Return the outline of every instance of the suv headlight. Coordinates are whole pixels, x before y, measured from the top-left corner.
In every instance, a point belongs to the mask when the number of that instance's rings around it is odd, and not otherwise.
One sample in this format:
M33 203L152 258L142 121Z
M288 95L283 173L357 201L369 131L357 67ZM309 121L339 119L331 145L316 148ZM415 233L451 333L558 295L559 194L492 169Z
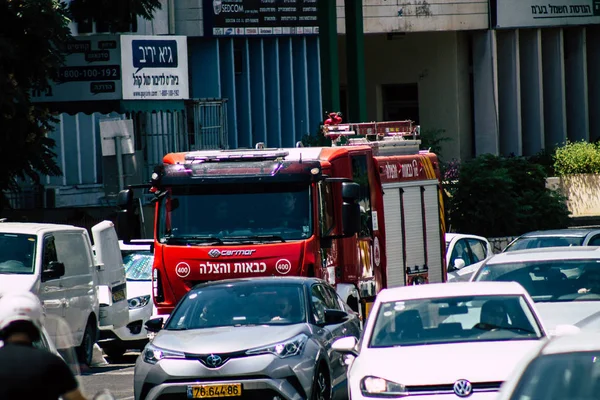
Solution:
M128 299L128 303L130 311L132 309L142 308L146 306L149 302L151 297L150 295L143 295L145 296L140 296Z
M301 354L308 339L308 336L304 334L300 334L290 339L270 345L256 348L247 351L246 355L272 354L282 358L286 358Z
M409 395L404 385L381 378L372 376L366 376L361 380L360 387L363 395L369 397L395 397L405 395Z
M155 364L163 359L185 359L185 353L176 351L162 349L151 344L148 344L145 348L143 352L143 360L150 364Z

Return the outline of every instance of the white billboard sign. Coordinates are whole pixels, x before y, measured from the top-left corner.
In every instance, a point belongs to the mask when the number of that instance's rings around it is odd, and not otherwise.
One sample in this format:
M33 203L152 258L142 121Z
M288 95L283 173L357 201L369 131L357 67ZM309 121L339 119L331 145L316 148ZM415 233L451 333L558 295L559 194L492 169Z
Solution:
M123 35L121 39L121 54L123 78L122 77L123 99L128 100L184 99L189 99L187 40L186 36L151 36Z
M554 26L583 25L596 24L600 23L600 0L554 0L550 1L540 0L498 0L496 8L497 28L520 28Z
M75 37L73 41L67 45L67 53L64 66L59 68L59 80L51 85L45 93L34 92L31 99L35 102L70 102L112 100L156 100L189 99L187 40L185 36L100 35L99 35Z
M67 44L67 53L64 66L59 68L59 81L51 85L45 93L32 92L32 100L36 102L94 101L99 100L117 100L121 98L121 74L119 40L117 35L101 35L80 37Z

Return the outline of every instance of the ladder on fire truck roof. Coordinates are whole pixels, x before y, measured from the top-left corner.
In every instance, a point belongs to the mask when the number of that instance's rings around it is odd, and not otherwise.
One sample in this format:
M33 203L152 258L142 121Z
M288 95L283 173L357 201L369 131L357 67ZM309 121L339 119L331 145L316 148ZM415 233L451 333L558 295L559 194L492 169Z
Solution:
M332 146L349 146L368 145L374 148L374 152L380 155L418 154L420 152L419 147L421 142L418 138L420 134L420 126L413 125L413 121L409 120L403 121L368 122L364 123L345 123L326 125L322 125L323 134L332 140ZM347 138L344 144L342 137Z

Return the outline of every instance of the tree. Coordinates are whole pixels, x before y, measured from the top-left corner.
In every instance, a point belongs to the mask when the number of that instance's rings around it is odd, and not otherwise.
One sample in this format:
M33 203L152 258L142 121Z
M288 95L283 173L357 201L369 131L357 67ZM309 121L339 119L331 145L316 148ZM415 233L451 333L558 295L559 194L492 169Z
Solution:
M0 213L6 204L5 191L19 191L18 180L29 178L38 184L41 174L55 176L62 175L55 159L56 155L53 151L54 141L46 136L52 128L53 117L47 108L31 103L30 94L32 90L46 91L50 80L56 80L60 65L64 62L63 50L65 45L71 38L66 6L55 0L0 0Z
M137 16L141 17L147 20L151 20L155 11L161 8L160 0L72 0L69 7L72 16L75 21L83 22L84 21L90 22L94 20L98 23L106 25L111 32L126 31L128 27L136 20Z
M72 16L79 20L101 20L114 29L127 25L138 16L152 20L154 11L161 8L159 0L73 0L69 6L60 0L0 0L0 216L7 205L6 191L16 192L20 190L19 181L28 179L39 185L40 176L62 176L54 151L55 141L47 137L56 119L46 106L31 102L30 93L34 91L46 91L50 82L57 80L60 68L64 62L66 43L72 40L69 24Z

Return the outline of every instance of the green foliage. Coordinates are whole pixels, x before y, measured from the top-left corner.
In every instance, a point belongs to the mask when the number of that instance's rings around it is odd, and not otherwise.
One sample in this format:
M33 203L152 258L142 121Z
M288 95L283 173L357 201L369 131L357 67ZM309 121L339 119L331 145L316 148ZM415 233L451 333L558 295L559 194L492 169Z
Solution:
M581 141L579 142L568 142L563 146L556 149L554 156L554 168L557 176L561 176L575 174L595 174L600 173L600 148L598 144Z
M323 134L322 129L322 125L320 124L317 131L313 134L304 134L301 140L302 144L306 147L329 147L332 145L332 141Z
M74 20L79 21L90 21L94 20L98 23L107 24L111 32L117 32L127 30L127 28L134 20L137 15L147 20L152 20L155 11L161 9L161 5L160 0L72 0L69 7L69 10Z
M434 153L441 159L442 147L443 143L453 140L450 137L444 136L445 130L443 129L430 129L428 130L421 131L420 136L421 144L420 148L424 150L430 149L430 151Z
M471 233L489 237L512 236L539 229L563 228L568 226L569 213L564 196L545 187L546 172L541 165L532 163L522 157L511 157L507 158L486 154L461 164L457 182L453 185L447 205L448 217L453 230L460 232Z
M2 195L4 190L19 191L18 180L28 178L35 182L39 182L40 174L53 176L60 175L61 171L55 160L54 141L47 137L47 133L52 129L53 117L45 107L31 102L30 95L31 90L46 91L49 81L58 79L58 71L64 60L62 50L71 37L68 25L66 6L58 0L0 0L0 211L6 202Z

